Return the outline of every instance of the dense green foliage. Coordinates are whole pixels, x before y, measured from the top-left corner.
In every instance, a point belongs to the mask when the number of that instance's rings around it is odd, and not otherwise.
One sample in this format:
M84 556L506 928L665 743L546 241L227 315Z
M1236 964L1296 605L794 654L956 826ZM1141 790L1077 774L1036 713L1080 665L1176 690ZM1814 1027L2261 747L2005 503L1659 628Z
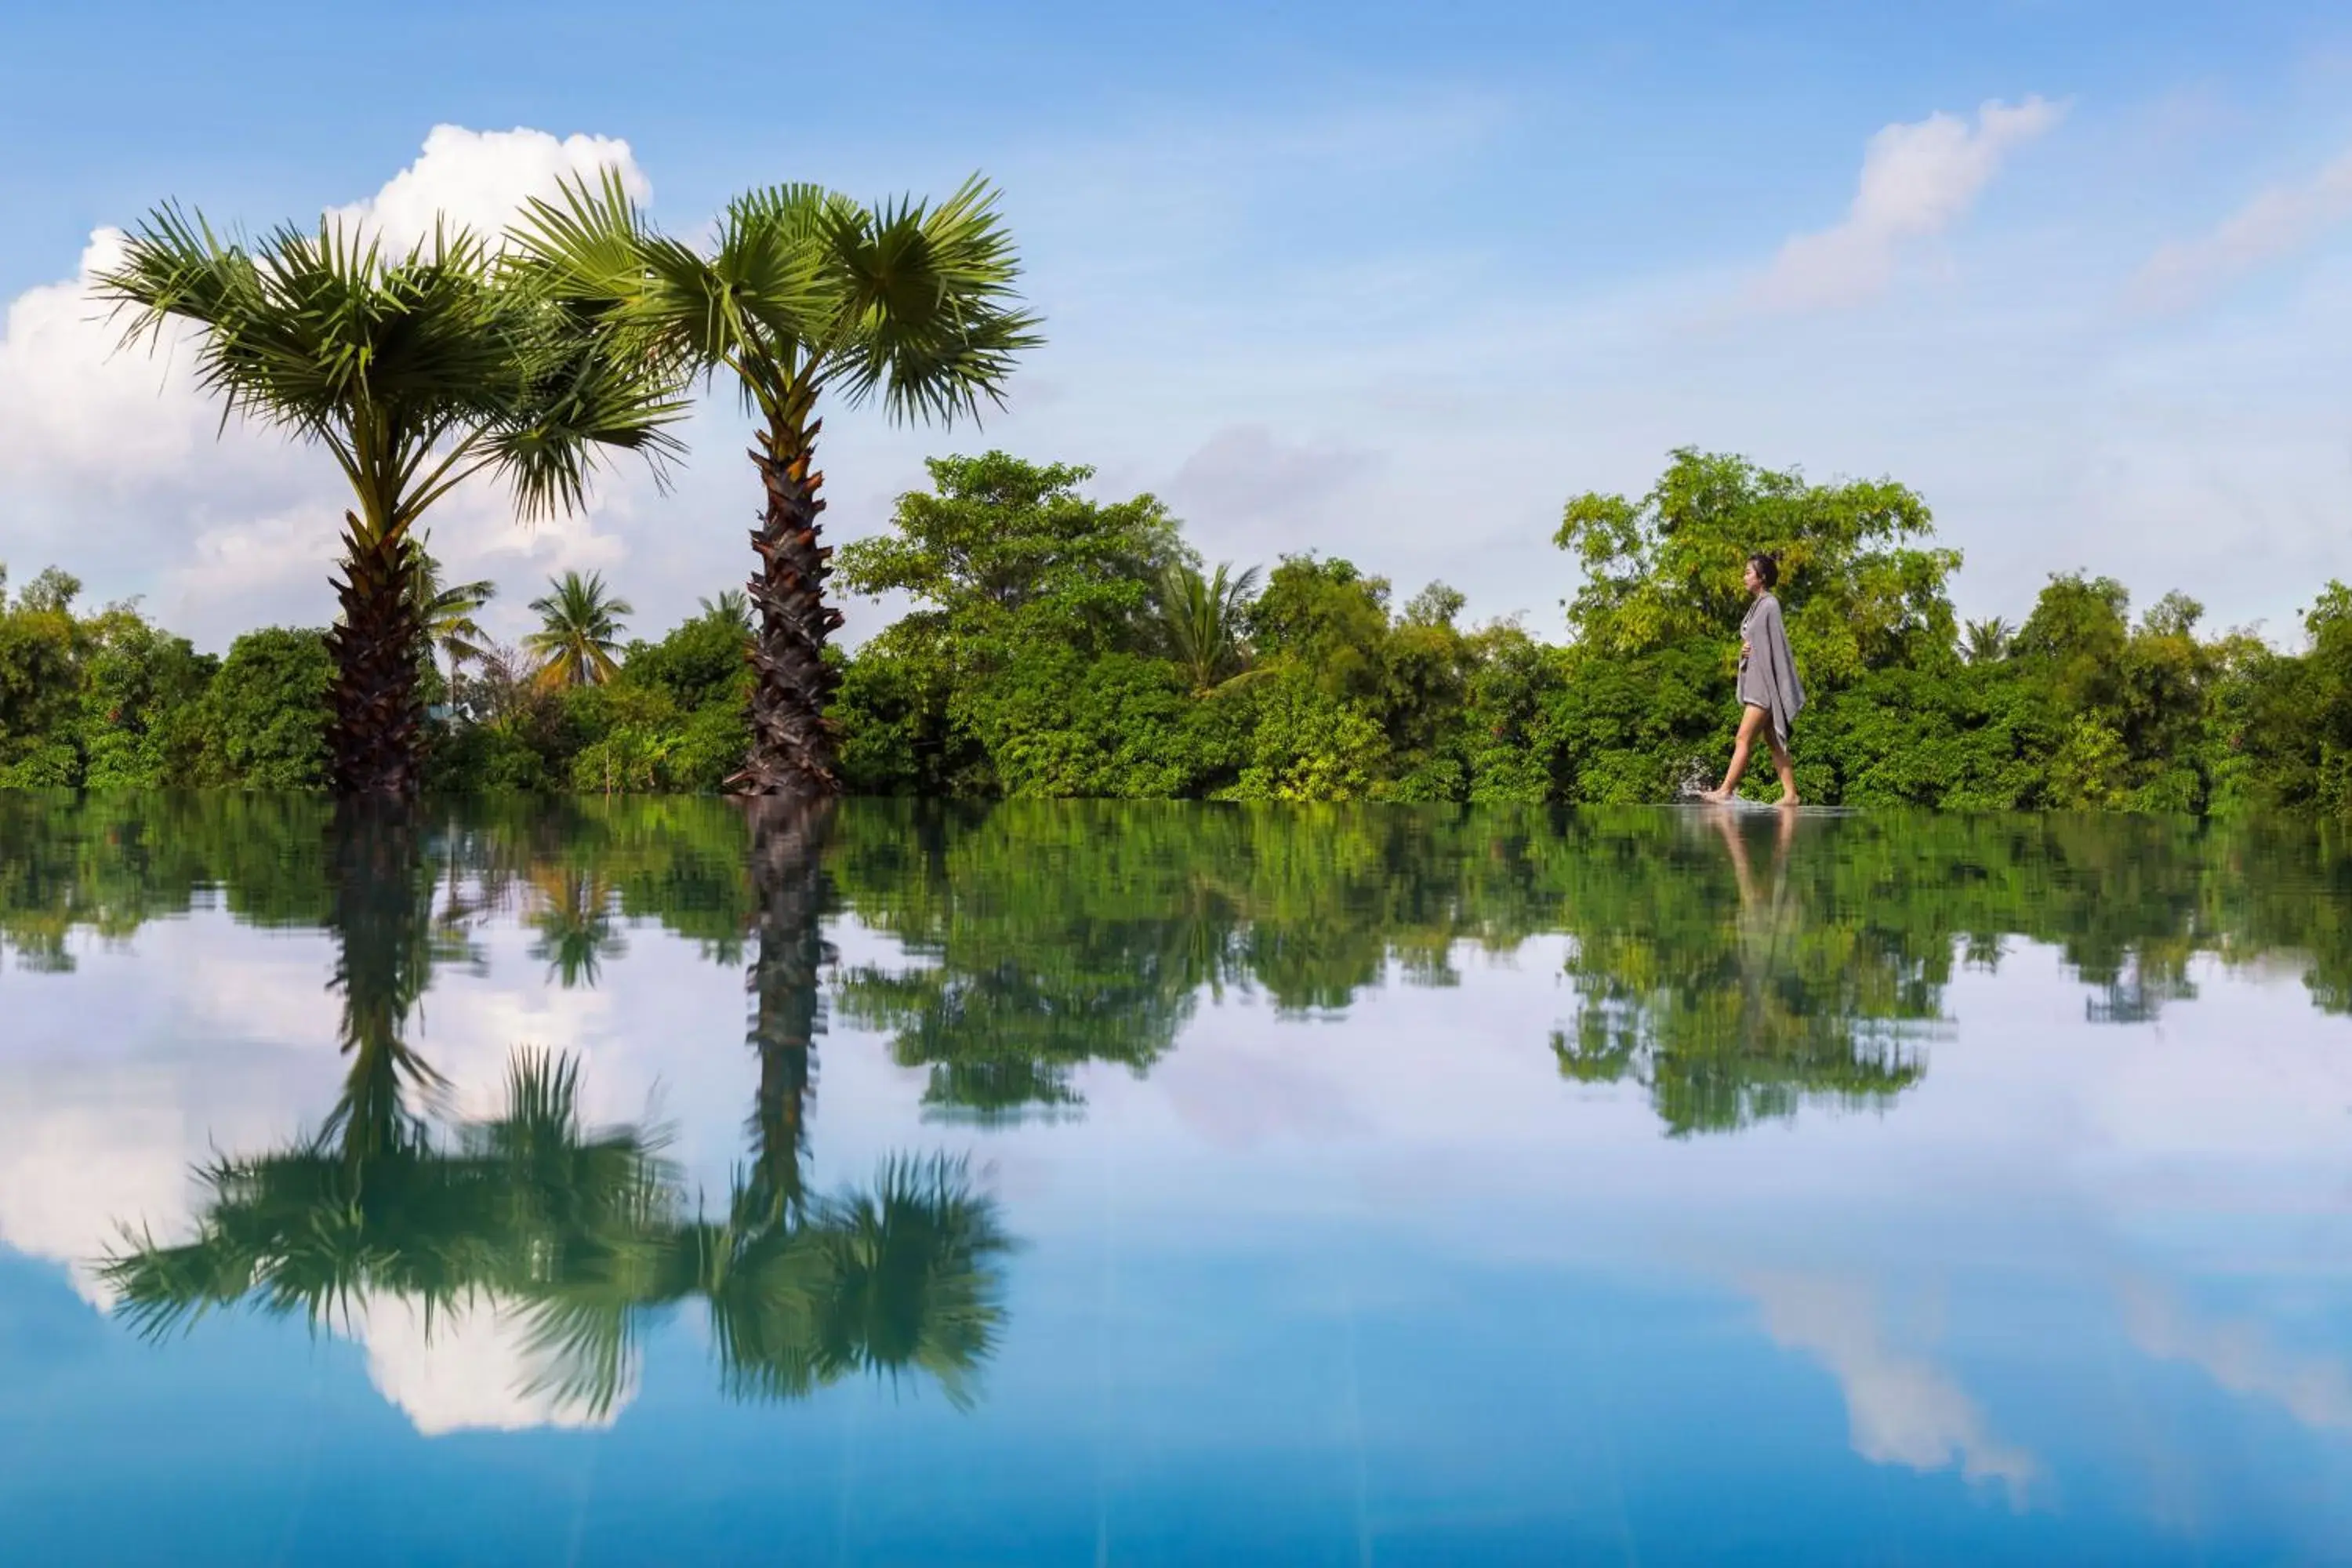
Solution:
M1892 480L1818 485L1731 457L1680 452L1646 496L1581 495L1568 503L1556 541L1581 567L1558 645L1509 623L1464 626L1461 596L1441 583L1399 604L1390 584L1339 558L1289 556L1265 572L1202 569L1169 511L1150 495L1108 502L1081 493L1091 470L991 454L933 460L930 489L902 496L888 531L840 550L839 584L908 608L851 657L829 652L840 679L830 716L847 786L864 795L1623 805L1662 800L1719 773L1730 750L1741 560L1758 548L1779 552L1790 638L1811 700L1794 738L1800 790L1815 802L1968 809L2352 812L2352 589L2331 584L2306 617L2305 646L2284 652L2246 633L2201 636L2197 604L2169 594L2136 617L2119 584L2075 573L2054 576L2019 622L1957 623L1948 588L1958 554L1935 546L1927 506ZM617 644L625 608L578 582L539 603L547 621L536 664L470 635L469 601L442 617L447 681L420 648L427 689L448 697L431 730L430 783L446 793L719 791L734 777L750 741L750 625L740 596L726 595L657 640ZM49 572L0 613L0 782L18 785L310 785L321 776L315 634L255 632L215 664L123 606L77 616L72 579Z

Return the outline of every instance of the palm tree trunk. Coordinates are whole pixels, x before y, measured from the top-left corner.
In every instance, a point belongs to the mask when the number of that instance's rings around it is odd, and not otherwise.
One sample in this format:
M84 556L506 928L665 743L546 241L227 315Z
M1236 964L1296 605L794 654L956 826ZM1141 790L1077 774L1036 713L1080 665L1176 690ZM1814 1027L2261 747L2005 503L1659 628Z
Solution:
M827 800L805 805L762 799L749 807L753 838L750 863L756 902L756 946L747 986L753 995L749 1039L759 1058L759 1088L751 1123L753 1208L771 1222L802 1203L806 1105L813 1090L814 1039L824 1025L820 987L823 966L834 956L821 927L832 888L822 862L835 807Z
M413 797L421 784L423 705L420 701L417 655L424 634L423 622L410 592L405 528L373 530L348 511L342 580L334 583L342 615L326 639L336 666L329 736L330 785L339 795Z
M824 601L832 549L819 544L822 477L812 467L821 420L803 426L805 406L777 414L751 455L765 484L765 512L752 542L762 564L747 586L759 623L751 655L757 677L751 701L752 742L744 768L729 784L746 794L797 800L824 799L841 794L835 738L825 714L839 679L823 657L826 640L842 623L842 615Z

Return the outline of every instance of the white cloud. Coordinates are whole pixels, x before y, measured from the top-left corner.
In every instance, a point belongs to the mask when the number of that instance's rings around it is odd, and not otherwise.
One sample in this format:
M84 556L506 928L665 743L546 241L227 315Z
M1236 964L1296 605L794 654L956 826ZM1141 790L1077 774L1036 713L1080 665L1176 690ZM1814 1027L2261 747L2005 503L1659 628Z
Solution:
M2133 283L2132 297L2143 309L2177 309L2194 303L2232 279L2312 244L2329 229L2352 219L2352 150L2347 150L2305 183L2263 190L2210 232L2192 239L2167 243L2151 257Z
M1867 1461L1929 1472L1957 1465L1969 1481L2000 1481L2018 1504L2042 1470L2033 1454L1992 1436L1981 1408L1950 1376L1924 1357L1889 1345L1870 1293L1860 1286L1801 1275L1765 1273L1744 1282L1761 1308L1765 1330L1778 1344L1810 1354L1836 1378L1847 1405L1853 1451Z
M72 278L28 290L9 304L0 342L0 479L11 490L5 554L20 577L52 562L77 571L100 597L141 592L166 623L216 648L243 628L269 622L320 624L333 612L327 580L348 495L329 458L257 426L221 423L219 405L194 384L187 329L169 328L152 347L122 348L121 325L94 294L94 279L120 258L123 234L105 228L93 234ZM624 141L534 131L476 132L445 124L431 131L417 159L366 199L331 211L403 246L431 231L436 215L489 232L500 229L531 195L553 194L560 179L613 166L641 199L651 188ZM426 521L454 574L470 577L529 561L532 577L568 566L613 565L623 548L589 516L523 531L511 522L504 496L480 480L447 499ZM602 492L623 504L635 476L614 469Z
M1811 310L1852 304L1874 297L1892 281L1906 244L1939 235L1966 215L2011 150L2043 133L2063 117L2064 106L2032 96L2014 107L1992 100L1980 107L1973 128L1961 117L1937 112L1918 122L1890 124L1873 135L1867 146L1856 193L1844 220L1827 229L1786 241L1770 269L1750 290L1750 303L1769 310Z
M403 249L431 236L437 223L470 228L486 238L499 235L533 196L551 195L564 180L594 179L605 168L617 171L629 192L641 202L650 196L651 187L625 141L580 133L559 139L544 132L521 128L505 132L478 132L442 123L428 132L420 157L365 201L333 209L329 215L381 236L387 247Z

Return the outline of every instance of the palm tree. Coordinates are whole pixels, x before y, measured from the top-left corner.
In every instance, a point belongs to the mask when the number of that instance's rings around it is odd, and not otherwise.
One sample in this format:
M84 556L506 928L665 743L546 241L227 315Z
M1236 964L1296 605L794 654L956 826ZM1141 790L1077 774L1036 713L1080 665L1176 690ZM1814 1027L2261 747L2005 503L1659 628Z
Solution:
M733 623L748 635L752 628L748 597L741 590L725 588L714 597L703 596L698 601L703 617L719 619Z
M823 651L842 616L824 598L831 550L819 542L822 477L814 467L820 397L835 388L854 405L877 394L893 417L952 421L1002 397L1017 353L1040 341L1013 291L1018 258L995 210L995 192L976 176L939 206L902 200L866 206L814 185L774 185L730 202L709 255L653 231L614 174L598 187L569 184L562 202L534 201L513 242L544 289L603 321L635 352L710 377L724 368L761 423L753 457L765 494L749 596L758 615L751 744L743 770L730 782L747 793L811 798L840 794L835 743L824 714L839 679Z
M632 605L607 593L601 572L583 576L575 571L551 579L551 593L530 602L530 608L542 617L541 629L523 637L522 647L535 661L534 678L546 689L601 685L617 672L622 618L634 613Z
M1180 563L1164 570L1155 605L1161 651L1177 665L1196 696L1205 696L1255 675L1244 631L1247 609L1255 594L1260 573L1255 566L1232 577L1229 563L1220 563L1207 579L1195 568Z
M430 552L428 530L413 542L410 595L429 646L439 649L448 659L450 680L453 689L463 664L486 658L489 647L488 636L474 616L497 595L496 584L487 579L452 584L444 581L440 562Z
M1969 663L1977 664L1996 662L2008 655L2015 631L2003 618L1994 617L1967 623L1963 654Z
M466 230L441 229L404 254L386 254L375 240L323 219L315 234L285 226L254 247L216 235L202 217L168 204L155 209L129 239L121 264L100 277L99 294L131 317L124 342L160 343L171 321L196 324L195 376L226 408L326 447L352 486L356 509L345 510L339 619L329 636L338 671L331 697L330 780L338 793L413 795L421 779L420 608L411 591L410 532L422 514L467 478L485 469L506 480L525 520L568 511L581 504L603 448L636 451L656 468L677 448L665 426L682 413L677 377L600 331Z

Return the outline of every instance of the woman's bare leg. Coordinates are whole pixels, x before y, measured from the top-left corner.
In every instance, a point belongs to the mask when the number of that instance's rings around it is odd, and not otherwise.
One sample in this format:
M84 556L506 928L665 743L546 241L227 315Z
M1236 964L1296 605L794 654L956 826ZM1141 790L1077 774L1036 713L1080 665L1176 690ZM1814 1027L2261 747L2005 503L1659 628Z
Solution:
M1778 804L1784 806L1793 806L1801 804L1796 789L1793 774L1793 760L1790 752L1780 739L1777 732L1768 729L1767 737L1773 764L1782 788L1782 795Z
M1701 798L1720 803L1731 800L1749 761L1757 733L1767 716L1762 708L1750 704L1745 707L1736 739L1734 752L1723 783L1715 790L1704 793Z

